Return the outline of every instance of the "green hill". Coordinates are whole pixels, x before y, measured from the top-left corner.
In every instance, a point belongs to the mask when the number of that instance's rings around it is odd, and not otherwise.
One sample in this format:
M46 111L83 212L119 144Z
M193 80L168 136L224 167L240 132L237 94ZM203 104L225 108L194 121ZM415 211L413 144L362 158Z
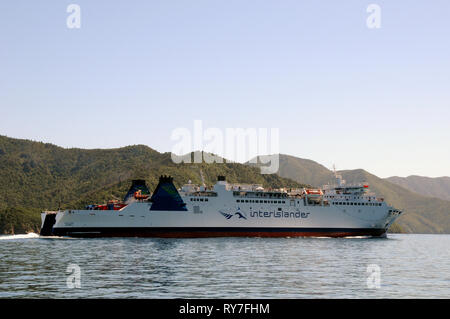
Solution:
M278 187L282 186L295 187L302 186L297 182L283 178L275 174L269 175L261 175L259 169L238 163L212 164L174 164L169 153L160 153L146 146L137 145L114 149L96 149L92 150L76 149L66 149L50 144L0 136L0 233L22 232L26 229L34 231L39 228L40 219L39 210L75 207L80 208L89 203L101 203L112 198L122 199L129 187L131 179L146 179L151 190L156 186L159 176L164 174L174 176L174 184L178 187L190 180L194 183L201 183L200 169L202 170L206 184L211 185L215 183L218 175L225 175L230 182L260 183L267 187Z
M324 166L314 161L307 159L298 158L290 155L280 154L279 157L279 167L278 174L284 177L289 176L288 178L298 181L305 181L304 183L318 187L328 183L334 181L334 173ZM268 162L268 156L258 156L258 158L246 163L251 166L259 167L261 162Z
M394 230L401 230L406 232L417 233L450 233L450 201L442 200L420 195L400 186L383 179L377 177L361 169L339 172L348 183L355 183L368 182L372 191L374 191L379 197L383 197L390 204L404 211L404 214L396 221ZM321 186L333 182L334 180L332 172L321 165L312 161L294 157L292 156L280 154L280 168L278 172L280 176L316 186Z
M402 177L397 177L397 176L386 178L385 180L422 195L431 197L435 197L440 198L446 200L450 200L450 177L440 177L434 178L412 175L414 176Z
M311 160L297 158L293 156L280 154L279 161L279 171L282 176L290 176L291 179L299 181L300 180L309 181L305 183L318 186L322 186L324 181L332 181L334 178L334 174L324 166L315 162Z

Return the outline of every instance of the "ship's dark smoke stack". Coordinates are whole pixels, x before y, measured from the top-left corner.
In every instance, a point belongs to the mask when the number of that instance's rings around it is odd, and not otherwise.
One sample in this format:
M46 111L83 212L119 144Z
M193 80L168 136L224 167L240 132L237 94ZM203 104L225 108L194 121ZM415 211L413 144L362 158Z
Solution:
M179 211L185 211L187 210L186 206L173 183L173 178L169 176L160 176L159 182L150 200L152 203L150 210L156 210Z
M173 183L173 177L164 175L161 175L159 179L159 183Z

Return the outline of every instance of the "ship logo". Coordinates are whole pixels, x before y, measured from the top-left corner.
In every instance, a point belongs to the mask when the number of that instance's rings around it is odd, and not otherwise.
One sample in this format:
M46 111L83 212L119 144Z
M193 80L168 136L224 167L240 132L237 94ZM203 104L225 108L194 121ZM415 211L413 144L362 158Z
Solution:
M237 216L238 218L239 219L244 218L242 219L247 219L244 215L244 214L240 212L240 208L238 206L238 211L233 214L228 213L221 211L218 212L222 215L227 219L231 219L233 216Z
M248 219L239 212L236 212L235 215L240 217L239 218L239 219L241 218Z

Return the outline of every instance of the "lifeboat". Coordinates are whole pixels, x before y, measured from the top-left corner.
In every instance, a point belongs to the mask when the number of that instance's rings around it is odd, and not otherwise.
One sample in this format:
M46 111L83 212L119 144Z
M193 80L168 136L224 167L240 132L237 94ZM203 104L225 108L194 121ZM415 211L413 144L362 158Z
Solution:
M140 190L136 191L134 194L134 198L138 200L144 200L148 198L150 196L148 195L142 194L142 191Z
M321 196L323 195L323 191L319 189L305 189L305 194L310 197L316 197Z

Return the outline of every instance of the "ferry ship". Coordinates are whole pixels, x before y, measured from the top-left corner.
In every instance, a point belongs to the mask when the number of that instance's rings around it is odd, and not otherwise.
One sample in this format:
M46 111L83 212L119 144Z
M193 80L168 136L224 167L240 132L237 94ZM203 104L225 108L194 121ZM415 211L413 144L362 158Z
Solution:
M229 184L223 176L219 176L215 185L211 188L195 185L190 182L178 189L174 186L172 176L161 176L158 184L151 195L144 180L135 180L122 202L112 201L102 205L90 205L81 210L73 209L54 212L45 212L41 214L42 219L41 236L102 237L220 237L236 236L257 237L287 237L318 236L332 237L365 236L383 237L390 226L402 212L388 205L382 198L378 198L370 192L368 184L348 185L337 175L337 184L333 186L328 185L320 189L265 189L260 185Z

